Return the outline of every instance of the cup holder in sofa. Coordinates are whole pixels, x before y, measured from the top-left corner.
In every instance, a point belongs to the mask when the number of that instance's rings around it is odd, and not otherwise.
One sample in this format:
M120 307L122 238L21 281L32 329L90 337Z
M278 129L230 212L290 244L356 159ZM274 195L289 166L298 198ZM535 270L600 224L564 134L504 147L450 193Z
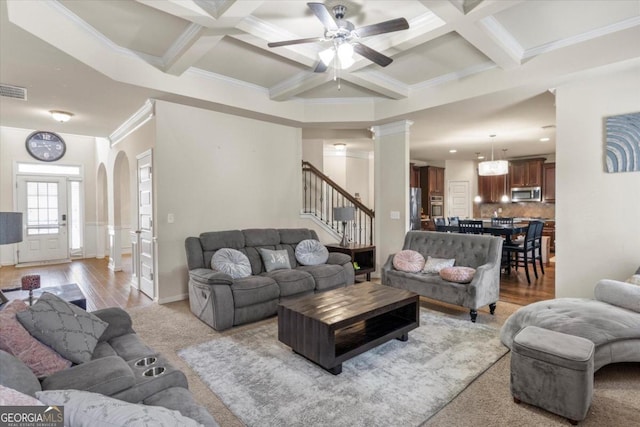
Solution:
M144 367L152 365L156 363L157 359L156 357L145 357L141 359L140 359L135 362L135 366L138 367Z
M166 368L162 366L158 367L153 367L148 369L143 372L143 376L148 377L156 377L163 374L166 370Z

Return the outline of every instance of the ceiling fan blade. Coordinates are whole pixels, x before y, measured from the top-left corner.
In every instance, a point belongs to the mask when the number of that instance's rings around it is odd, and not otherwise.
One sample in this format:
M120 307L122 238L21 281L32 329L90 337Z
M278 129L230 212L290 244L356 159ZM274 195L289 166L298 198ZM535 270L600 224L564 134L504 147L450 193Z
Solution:
M315 68L314 71L316 73L321 73L325 72L328 68L328 67L323 61L319 61L319 62Z
M328 30L337 31L338 27L331 13L327 10L326 6L322 3L309 2L307 4L308 6L322 23L324 27Z
M356 29L355 32L360 38L375 35L409 29L409 25L405 18L399 18L397 19L391 20L375 24L369 25Z
M360 43L353 43L353 47L355 52L377 64L383 67L385 67L391 63L393 59L383 54Z
M314 37L312 38L299 39L277 42L271 42L267 44L269 48L278 47L298 44L317 42L323 41L326 40L322 37Z

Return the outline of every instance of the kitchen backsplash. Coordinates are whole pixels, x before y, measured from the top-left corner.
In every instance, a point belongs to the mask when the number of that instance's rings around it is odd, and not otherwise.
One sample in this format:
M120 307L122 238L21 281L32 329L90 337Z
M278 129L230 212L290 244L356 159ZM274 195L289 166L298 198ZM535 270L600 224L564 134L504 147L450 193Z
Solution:
M498 216L507 217L519 217L536 218L555 219L555 204L530 202L524 203L510 203L488 204L474 205L474 217L487 218L492 217L494 212L501 208L502 212L498 212Z

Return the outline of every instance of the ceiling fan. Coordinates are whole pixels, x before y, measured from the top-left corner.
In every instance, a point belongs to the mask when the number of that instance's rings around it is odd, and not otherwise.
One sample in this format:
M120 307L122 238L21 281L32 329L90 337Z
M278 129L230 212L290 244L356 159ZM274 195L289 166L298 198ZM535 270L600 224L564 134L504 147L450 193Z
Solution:
M353 63L352 56L354 52L383 67L389 65L393 59L359 42L360 38L408 29L409 25L405 18L400 18L361 27L356 29L352 23L344 18L347 8L342 5L337 5L332 8L333 16L323 3L308 2L308 6L325 27L324 37L316 37L268 43L269 48L299 44L329 41L333 42L332 47L319 53L321 60L314 70L316 72L325 72L336 55L341 69L345 69Z

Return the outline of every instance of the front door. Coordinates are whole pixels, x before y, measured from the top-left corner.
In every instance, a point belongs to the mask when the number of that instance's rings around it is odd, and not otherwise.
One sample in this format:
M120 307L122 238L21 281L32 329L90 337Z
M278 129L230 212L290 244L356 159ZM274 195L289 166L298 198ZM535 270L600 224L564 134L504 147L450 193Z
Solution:
M152 158L150 151L138 156L137 161L138 212L138 221L139 247L138 252L140 290L151 298L155 298L154 273L154 253L155 253L153 233L153 215L152 192L153 191Z
M69 259L69 249L67 225L67 179L62 177L39 177L19 176L17 181L18 187L18 210L23 213L24 232L22 241L18 246L18 263L43 262Z

